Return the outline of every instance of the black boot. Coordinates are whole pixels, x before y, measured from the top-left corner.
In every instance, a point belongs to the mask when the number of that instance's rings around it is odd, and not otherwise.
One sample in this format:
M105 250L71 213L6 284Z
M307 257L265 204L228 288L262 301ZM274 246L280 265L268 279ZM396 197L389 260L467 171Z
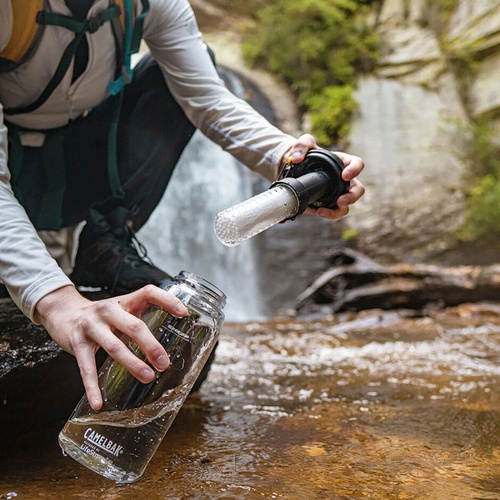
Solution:
M92 209L89 218L80 236L79 245L74 268L70 278L76 286L97 287L105 289L111 294L119 294L128 293L148 284L158 285L163 281L172 279L170 275L155 266L148 260L145 249L136 239L129 222L133 214L130 210L119 207L106 216Z

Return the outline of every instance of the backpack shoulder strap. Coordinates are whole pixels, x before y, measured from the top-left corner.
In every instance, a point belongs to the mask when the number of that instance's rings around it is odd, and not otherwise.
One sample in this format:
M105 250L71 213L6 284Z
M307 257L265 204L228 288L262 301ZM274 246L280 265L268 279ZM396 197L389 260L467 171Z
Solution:
M115 95L119 93L127 83L129 83L132 77L131 60L131 55L139 52L142 35L144 19L149 11L149 0L141 0L142 10L141 15L136 15L135 8L135 3L131 0L115 0L115 4L120 7L121 11L120 21L124 36L123 56L116 79L107 86L111 94Z
M119 7L114 4L106 10L100 12L94 17L83 21L79 21L67 16L42 10L37 15L37 22L46 26L54 26L63 27L75 33L75 36L65 49L55 72L39 96L33 101L27 105L11 108L4 108L5 115L12 115L28 113L34 111L44 104L61 81L69 67L79 45L83 37L88 33L95 33L105 23L119 17L120 13Z
M43 27L36 20L38 12L42 11L47 0L15 0L11 1L13 22L11 37L7 45L0 54L0 72L11 71L28 59L37 47Z

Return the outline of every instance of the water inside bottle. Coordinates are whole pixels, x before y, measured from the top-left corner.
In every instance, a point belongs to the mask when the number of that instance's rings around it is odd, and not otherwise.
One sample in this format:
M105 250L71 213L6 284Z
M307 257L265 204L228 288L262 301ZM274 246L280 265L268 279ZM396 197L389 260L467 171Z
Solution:
M81 417L69 419L60 435L60 442L66 452L82 464L103 475L120 483L133 482L140 478L150 459L161 442L188 394L192 384L188 382L168 391L159 399L148 405L123 411L96 413Z

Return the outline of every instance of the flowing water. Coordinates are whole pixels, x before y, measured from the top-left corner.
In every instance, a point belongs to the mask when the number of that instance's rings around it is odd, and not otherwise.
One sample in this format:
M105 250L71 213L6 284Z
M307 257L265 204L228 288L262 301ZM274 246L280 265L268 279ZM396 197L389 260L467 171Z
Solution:
M46 498L251 499L264 498L305 499L499 499L500 491L500 305L480 304L456 307L418 317L409 312L366 311L317 320L295 320L225 324L215 363L200 394L189 397L139 482L122 486L100 477L59 452L55 437L49 444L14 449L0 461L0 498Z

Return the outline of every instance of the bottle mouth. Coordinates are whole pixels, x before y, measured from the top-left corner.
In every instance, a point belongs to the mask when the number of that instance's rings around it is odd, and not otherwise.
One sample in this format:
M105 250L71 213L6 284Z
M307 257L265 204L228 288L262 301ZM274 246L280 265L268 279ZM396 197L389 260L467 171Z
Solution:
M192 272L182 270L175 279L179 279L187 283L192 287L201 293L203 293L208 300L210 302L217 307L222 309L226 304L227 296L217 287L209 281Z

